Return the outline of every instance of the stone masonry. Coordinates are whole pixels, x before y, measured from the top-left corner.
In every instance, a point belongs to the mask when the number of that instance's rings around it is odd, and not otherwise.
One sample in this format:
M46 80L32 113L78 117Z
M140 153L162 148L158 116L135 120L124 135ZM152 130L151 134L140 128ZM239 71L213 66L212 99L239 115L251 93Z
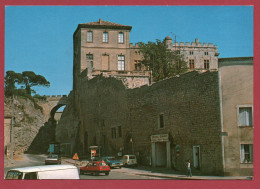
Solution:
M185 170L184 162L188 159L191 159L193 164L193 147L198 145L200 149L198 170L204 173L217 174L222 174L223 170L221 158L220 115L218 84L218 77L217 72L213 72L199 73L194 71L181 75L181 76L161 81L152 85L134 89L126 89L122 82L113 78L106 78L98 76L90 80L83 78L80 84L80 88L78 93L74 94L74 108L77 113L78 120L79 125L74 124L74 128L78 126L78 138L76 138L77 153L88 155L89 151L88 147L92 145L97 145L102 147L102 153L109 155L117 155L119 151L124 154L129 153L133 153L137 154L140 164L150 165L152 160L151 135L167 134L170 146L170 155L171 167L180 170ZM160 129L160 117L163 117L163 127ZM56 132L61 132L62 128L57 128ZM165 153L164 147L162 147L163 153ZM159 143L158 146L162 145L164 143ZM177 146L181 148L177 151Z

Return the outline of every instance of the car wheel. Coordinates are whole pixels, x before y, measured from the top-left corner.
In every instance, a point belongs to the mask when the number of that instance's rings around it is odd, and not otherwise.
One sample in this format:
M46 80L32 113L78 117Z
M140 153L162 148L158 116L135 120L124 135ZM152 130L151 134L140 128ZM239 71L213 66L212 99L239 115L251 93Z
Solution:
M109 175L109 172L106 172L105 175Z

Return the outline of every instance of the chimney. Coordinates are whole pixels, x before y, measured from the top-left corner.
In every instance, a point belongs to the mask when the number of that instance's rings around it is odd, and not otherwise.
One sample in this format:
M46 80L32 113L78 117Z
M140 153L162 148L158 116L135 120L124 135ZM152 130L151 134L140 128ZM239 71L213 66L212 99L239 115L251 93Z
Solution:
M102 21L100 17L99 22L100 25Z
M195 41L196 44L200 43L199 42L198 38L196 38Z

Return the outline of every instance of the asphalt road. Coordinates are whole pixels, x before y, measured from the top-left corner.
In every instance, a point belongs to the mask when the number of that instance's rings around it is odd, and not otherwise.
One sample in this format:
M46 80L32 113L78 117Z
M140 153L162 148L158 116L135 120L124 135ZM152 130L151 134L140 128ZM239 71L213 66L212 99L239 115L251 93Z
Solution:
M12 161L9 160L7 163L5 160L4 167L4 176L5 176L8 170L14 168L32 166L44 165L44 161L46 157L46 155L38 155L28 154L24 154L22 155L17 157Z
M126 180L138 180L145 179L143 180L158 179L162 179L157 177L145 176L136 174L136 170L133 171L131 168L124 168L124 167L120 169L119 168L111 169L110 174L106 176L104 173L103 175L103 173L97 176L92 175L88 174L80 175L80 179L86 179L90 180L101 179L101 180L105 179L109 179Z
M136 174L136 170L130 168L126 168L122 167L124 168L119 168L111 169L110 174L106 176L105 174L101 174L96 176L93 176L89 174L80 175L80 179L94 180L99 179L103 180L106 179L128 180L131 179L131 180L150 179L162 179L157 177L145 176ZM44 161L46 157L46 155L37 155L27 154L23 154L15 160L9 163L5 162L4 172L4 176L5 176L8 170L12 168L14 168L32 166L44 165Z

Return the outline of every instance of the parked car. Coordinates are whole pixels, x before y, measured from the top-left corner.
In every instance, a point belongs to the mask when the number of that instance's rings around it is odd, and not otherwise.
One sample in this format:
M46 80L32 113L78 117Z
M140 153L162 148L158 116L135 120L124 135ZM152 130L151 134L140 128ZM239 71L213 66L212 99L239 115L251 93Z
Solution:
M135 155L124 155L122 159L123 165L126 166L137 166L137 160Z
M59 156L55 154L49 154L45 160L45 165L52 164L61 164L61 160L60 156Z
M80 167L80 174L83 174L88 173L92 175L99 175L101 173L105 173L105 175L109 175L110 169L110 167L104 162L106 161L91 161L93 162L89 162L86 166Z
M102 157L102 160L106 162L109 166L111 168L117 168L115 167L121 168L123 166L123 162L119 160L116 160L115 157L111 156L107 156L109 157Z
M74 166L70 165L47 165L42 166L25 167L21 168L14 168L8 171L6 176L5 179L33 180L36 179L79 179L79 177L78 168Z

